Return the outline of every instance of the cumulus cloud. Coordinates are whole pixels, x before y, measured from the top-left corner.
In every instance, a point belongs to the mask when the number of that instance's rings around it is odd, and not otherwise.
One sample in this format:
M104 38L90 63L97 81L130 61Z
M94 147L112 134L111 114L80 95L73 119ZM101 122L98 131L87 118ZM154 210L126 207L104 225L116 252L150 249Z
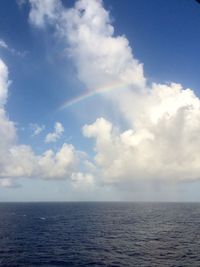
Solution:
M110 22L109 13L102 7L102 1L94 0L96 1L85 0L77 1L74 8L68 9L67 10L62 7L60 1L53 0L49 1L31 0L31 10L29 18L32 24L43 27L48 23L55 24L59 35L68 42L68 50L70 54L74 59L77 66L79 79L87 85L87 87L93 90L108 83L117 82L126 83L144 87L145 81L143 73L143 66L138 60L133 57L131 47L130 47L127 39L123 36L114 37L114 29Z
M59 1L30 0L31 10L29 18L31 23L40 27L44 27L48 24L55 25L56 36L65 42L68 52L73 59L77 69L79 80L92 90L112 82L124 84L123 89L118 93L109 94L110 100L118 104L120 113L129 124L129 128L125 131L121 131L110 122L101 117L92 124L83 126L83 132L84 136L95 139L95 162L101 176L105 182L114 183L120 183L125 181L146 180L177 181L194 180L200 178L200 158L199 154L200 144L199 138L200 126L200 100L191 89L185 89L179 84L174 83L168 84L158 84L154 83L147 86L146 79L143 72L143 65L135 58L126 36L115 36L113 26L111 25L109 13L105 9L101 0L78 0L73 8L65 9ZM47 5L45 9L43 5Z
M177 102L183 103L178 107L173 108L164 104L171 100L171 94L174 94L174 87L172 86L166 89L170 91L168 92L152 91L153 97L158 98L155 106L150 104L146 108L141 115L141 120L137 120L137 127L120 133L110 122L102 118L98 119L91 125L85 125L83 128L84 135L89 138L94 138L95 142L95 150L96 154L95 158L96 164L100 169L101 175L106 183L119 183L143 180L180 181L186 181L200 179L200 157L198 152L200 147L199 133L200 129L200 102L198 98L194 96L193 92L189 90L187 91L179 88L176 93ZM186 103L182 101L185 93L189 95ZM155 108L159 109L159 113L155 113Z
M64 128L60 122L56 122L54 128L54 132L50 133L47 134L45 140L46 143L55 142L61 138L64 132Z
M30 21L35 25L39 27L44 27L46 22L48 22L56 19L57 15L58 15L57 10L58 9L59 11L59 2L56 0L30 0L29 3L30 1L31 8L29 16Z
M22 145L16 145L11 147L6 155L7 157L1 166L0 177L4 178L5 177L11 178L18 177L23 177L27 178L31 177L35 177L47 179L61 179L70 178L71 173L74 169L76 165L76 161L78 157L75 150L73 146L64 143L62 147L56 153L52 150L47 150L41 155L36 155L30 146Z

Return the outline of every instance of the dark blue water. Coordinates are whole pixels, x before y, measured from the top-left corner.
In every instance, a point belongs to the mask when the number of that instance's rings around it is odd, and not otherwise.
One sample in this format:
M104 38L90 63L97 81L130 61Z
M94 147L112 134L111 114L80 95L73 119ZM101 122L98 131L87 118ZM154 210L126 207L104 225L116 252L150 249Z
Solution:
M29 267L30 266L91 266L162 266L188 266L192 267L196 266L200 266L200 204L156 203L149 204L139 203L46 203L8 204L2 203L0 206L0 266L10 267L19 266Z

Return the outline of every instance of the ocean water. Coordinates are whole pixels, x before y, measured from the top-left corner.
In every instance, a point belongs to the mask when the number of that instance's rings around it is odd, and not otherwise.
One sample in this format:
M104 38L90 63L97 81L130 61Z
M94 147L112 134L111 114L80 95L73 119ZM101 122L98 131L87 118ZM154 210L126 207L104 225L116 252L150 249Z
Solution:
M144 267L157 266L161 267L170 266L189 266L191 267L200 266L200 204L182 203L100 203L0 203L0 266L6 267L25 266L23 267L36 266L76 266L80 267L85 266L132 266L140 266Z

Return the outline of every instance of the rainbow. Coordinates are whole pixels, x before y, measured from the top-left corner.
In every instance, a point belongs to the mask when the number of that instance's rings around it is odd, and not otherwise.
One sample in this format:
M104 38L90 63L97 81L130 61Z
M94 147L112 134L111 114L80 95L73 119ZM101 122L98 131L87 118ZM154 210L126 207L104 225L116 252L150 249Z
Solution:
M126 87L129 85L130 85L130 83L114 82L116 83L111 83L98 88L93 90L88 90L82 94L64 102L59 108L59 110L63 110L64 109L74 105L82 101L92 97L96 95L106 93L112 91L112 90L121 88Z

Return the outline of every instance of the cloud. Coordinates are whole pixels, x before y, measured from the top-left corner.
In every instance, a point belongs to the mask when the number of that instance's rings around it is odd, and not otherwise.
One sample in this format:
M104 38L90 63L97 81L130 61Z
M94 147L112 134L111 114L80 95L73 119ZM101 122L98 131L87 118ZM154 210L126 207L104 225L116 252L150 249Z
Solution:
M84 173L78 172L76 173L72 173L71 180L72 186L73 186L75 190L82 191L88 191L93 189L94 187L94 179L93 175L89 173Z
M29 18L30 22L39 27L44 27L46 21L50 22L56 18L58 14L57 10L59 10L59 1L55 0L29 0L31 7Z
M7 178L3 179L0 179L0 187L9 188L16 188L20 186L20 185L11 179Z
M31 23L40 27L45 27L46 24L56 25L57 32L61 38L67 41L68 47L68 51L74 60L77 67L79 79L86 84L89 89L94 90L109 83L115 82L132 84L136 86L144 86L145 80L143 73L143 66L138 60L133 57L132 51L127 39L123 36L114 37L114 29L110 22L109 13L102 7L102 1L94 0L95 1L85 0L77 1L74 8L69 9L65 9L61 6L61 2L53 0L49 1L31 0L31 9L29 18Z
M31 129L33 132L32 136L36 136L40 134L41 132L45 130L45 125L41 125L41 126L36 123L32 124L30 124Z
M55 25L56 37L66 44L67 51L76 66L79 80L92 90L113 82L125 84L121 90L108 95L109 100L119 107L118 113L130 125L126 131L120 131L120 126L117 127L103 118L99 118L92 124L83 126L83 133L85 137L94 139L95 163L99 173L105 183L129 183L137 180L176 181L192 181L200 178L200 157L199 153L200 145L199 137L200 127L200 100L191 89L184 89L181 84L174 83L168 84L159 84L155 83L147 85L143 70L143 65L136 59L127 39L125 36L116 36L110 19L109 12L104 9L102 0L78 0L73 8L65 9L59 1L49 1L45 11L42 1L31 0L31 10L29 18L31 23L41 27L51 26Z
M163 88L163 93L157 90L153 91L150 100L155 97L155 102L148 105L141 115L137 122L137 127L121 132L105 119L101 118L91 125L85 125L83 128L84 135L89 138L94 138L95 142L95 161L100 170L102 176L105 183L123 183L147 180L151 181L155 180L160 181L192 181L200 178L200 158L199 154L200 142L199 138L200 124L200 100L189 90L187 91L180 88L176 90L176 99L181 105L173 109L167 102L171 102L171 97L174 93L174 85L167 88ZM185 93L187 96L187 105L184 100ZM154 113L157 108L160 112Z
M62 136L64 132L64 128L60 122L56 122L54 128L54 132L50 133L47 134L45 140L46 143L55 142L62 137Z
M4 40L0 39L0 48L8 49L8 45L7 44Z
M126 179L132 181L145 179L167 181L181 181L199 179L200 172L199 167L199 140L198 135L199 115L199 99L195 95L191 89L184 90L181 85L174 84L168 85L153 84L147 88L143 74L142 66L134 57L127 40L124 36L113 36L114 30L110 24L108 12L104 10L101 1L94 1L91 5L89 1L78 1L74 9L69 10L64 16L66 23L62 35L66 35L67 43L75 64L78 70L79 79L89 88L97 88L103 84L107 84L108 81L121 81L128 84L131 84L130 88L125 88L119 93L110 95L112 101L117 102L118 106L124 117L129 123L130 128L126 131L121 133L115 133L115 127L110 123L101 119L91 126L89 136L95 138L96 163L101 171L101 175L105 181L115 183L124 183ZM140 88L139 94L133 91L136 85Z

